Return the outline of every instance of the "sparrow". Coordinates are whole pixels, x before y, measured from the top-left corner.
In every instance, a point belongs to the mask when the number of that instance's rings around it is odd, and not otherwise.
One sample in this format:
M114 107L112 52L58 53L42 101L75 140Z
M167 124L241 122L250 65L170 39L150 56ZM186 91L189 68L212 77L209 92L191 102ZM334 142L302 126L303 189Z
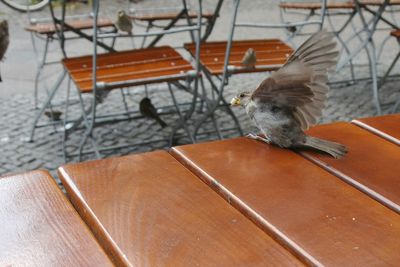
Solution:
M257 59L256 58L256 54L253 48L249 48L245 53L242 59L242 64L249 68L254 67L256 63Z
M242 92L232 99L231 105L244 107L247 114L265 137L249 134L248 137L276 145L283 148L306 149L313 149L327 153L335 158L342 158L348 150L344 145L310 136L304 133L309 127L317 123L317 119L321 116L328 89L328 72L337 62L338 53L334 39L334 35L322 30L314 34L301 45L298 49L294 51L283 66L267 78L252 92Z
M140 111L143 116L154 119L159 123L162 128L166 127L167 125L159 116L156 109L149 98L145 97L140 101L139 106Z
M126 13L124 10L123 10L118 11L118 12L116 24L117 28L121 31L126 32L130 35L132 35L133 24L130 18Z
M0 22L0 61L3 60L5 54L9 44L9 35L8 24L7 20L4 20ZM1 76L0 74L0 82L2 81Z

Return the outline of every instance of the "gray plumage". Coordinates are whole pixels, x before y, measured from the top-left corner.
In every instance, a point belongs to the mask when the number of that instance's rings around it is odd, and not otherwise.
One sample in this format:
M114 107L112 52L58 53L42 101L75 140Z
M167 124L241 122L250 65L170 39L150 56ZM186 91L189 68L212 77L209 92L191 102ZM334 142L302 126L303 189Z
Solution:
M9 35L8 24L7 20L4 20L0 22L0 61L3 60L5 54L9 44ZM1 77L1 73L0 76L0 82L2 81Z
M123 10L118 11L118 12L116 24L117 28L121 31L125 32L129 34L132 34L133 25L131 19L126 13L124 10Z
M256 54L253 48L249 48L245 53L242 59L242 64L246 66L247 67L254 67L256 63L257 59L256 58Z
M323 30L313 35L307 40L292 54L284 65L261 83L255 91L241 93L232 100L231 105L242 105L249 116L255 124L266 137L263 141L270 142L284 148L313 148L327 153L336 158L340 158L347 152L346 147L340 144L305 135L304 130L317 123L318 118L322 115L326 94L329 88L327 84L327 76L329 69L336 65L338 53L336 49L336 43L333 39L333 35ZM259 139L263 139L255 136L250 136Z

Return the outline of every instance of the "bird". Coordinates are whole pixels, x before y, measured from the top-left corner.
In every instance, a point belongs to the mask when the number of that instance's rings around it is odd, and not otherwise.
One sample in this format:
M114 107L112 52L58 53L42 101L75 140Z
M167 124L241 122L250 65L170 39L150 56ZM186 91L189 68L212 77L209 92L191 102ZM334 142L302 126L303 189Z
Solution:
M256 58L256 54L253 48L249 48L245 53L242 59L242 64L249 68L251 68L255 66L257 60Z
M247 114L265 137L260 136L250 133L247 137L276 145L282 148L303 149L312 149L324 152L337 159L342 158L347 152L347 148L341 144L307 135L303 132L316 123L322 112L329 88L327 84L329 71L337 62L338 53L332 33L322 30L311 36L291 54L283 66L261 82L254 91L244 91L235 96L231 101L231 106L241 106L245 108Z
M130 35L132 35L133 24L130 18L126 13L124 10L119 10L121 11L118 11L116 24L117 28L121 31L126 32Z
M144 97L140 102L139 104L139 108L142 115L148 118L150 118L154 119L159 123L162 128L165 128L167 125L159 116L156 109L149 98L148 97Z
M7 20L4 20L0 22L0 61L2 61L9 45L9 35L8 24ZM2 81L1 74L0 75L0 82Z

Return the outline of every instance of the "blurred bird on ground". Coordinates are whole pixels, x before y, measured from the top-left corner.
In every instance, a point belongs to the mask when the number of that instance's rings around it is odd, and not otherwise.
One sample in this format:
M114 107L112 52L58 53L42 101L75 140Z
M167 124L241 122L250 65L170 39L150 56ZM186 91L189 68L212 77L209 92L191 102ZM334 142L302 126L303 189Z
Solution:
M149 98L146 97L142 99L139 104L140 111L142 115L148 118L151 118L155 120L159 123L162 128L166 127L167 125L160 117L156 109Z

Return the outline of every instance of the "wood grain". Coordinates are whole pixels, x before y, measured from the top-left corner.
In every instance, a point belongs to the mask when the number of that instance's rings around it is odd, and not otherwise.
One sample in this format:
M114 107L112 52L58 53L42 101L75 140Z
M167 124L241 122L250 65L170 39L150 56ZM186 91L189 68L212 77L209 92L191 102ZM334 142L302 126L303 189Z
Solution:
M156 152L68 165L59 168L59 175L74 205L105 248L119 266L294 266L300 265L299 261L246 218L229 205L165 151Z
M46 34L51 35L55 33L55 28L54 24L51 22L49 23L40 23L32 25L25 27L25 30L32 32L34 32L40 34ZM79 30L90 29L93 27L93 19L78 19L74 20L66 20L66 23L75 29ZM98 18L98 22L97 25L99 28L108 27L114 26L113 22L109 19L105 18ZM65 31L71 31L67 28L65 28Z
M394 143L400 146L400 114L392 114L390 115L372 117L354 120L351 122L354 124L373 133Z
M97 60L97 82L111 83L128 82L124 87L142 84L138 81L145 79L147 84L151 83L151 80L155 78L162 78L162 81L175 81L181 79L185 79L185 74L193 69L192 65L171 47L167 46L162 47L141 49L119 52L107 53L98 55ZM92 56L83 56L79 57L63 59L63 63L77 87L83 93L88 93L92 92ZM110 87L107 89L121 88L121 86L116 86Z
M0 266L113 266L108 258L93 236L90 231L48 173L43 171L34 171L0 178Z
M335 123L312 128L309 132L310 135L342 143L347 146L349 153L341 160L335 160L329 156L311 152L305 152L304 155L311 160L372 197L400 214L400 150L398 146L387 141L369 132L349 123Z
M398 251L400 244L400 217L394 212L292 151L245 138L234 139L172 148L171 153L230 203L260 226L264 230L294 252L306 262L312 265L341 266L397 266L400 259Z
M230 55L229 64L230 65L238 67L242 67L242 59L245 53L249 48L253 48L256 54L257 59L256 64L256 68L243 69L236 71L237 73L268 71L275 70L285 63L287 59L293 51L293 49L279 39L263 39L259 40L237 40L233 42ZM227 43L226 41L215 41L213 42L206 42L201 44L200 57L201 64L213 75L220 75L223 71L225 55ZM193 55L195 54L195 43L187 44L183 46Z

